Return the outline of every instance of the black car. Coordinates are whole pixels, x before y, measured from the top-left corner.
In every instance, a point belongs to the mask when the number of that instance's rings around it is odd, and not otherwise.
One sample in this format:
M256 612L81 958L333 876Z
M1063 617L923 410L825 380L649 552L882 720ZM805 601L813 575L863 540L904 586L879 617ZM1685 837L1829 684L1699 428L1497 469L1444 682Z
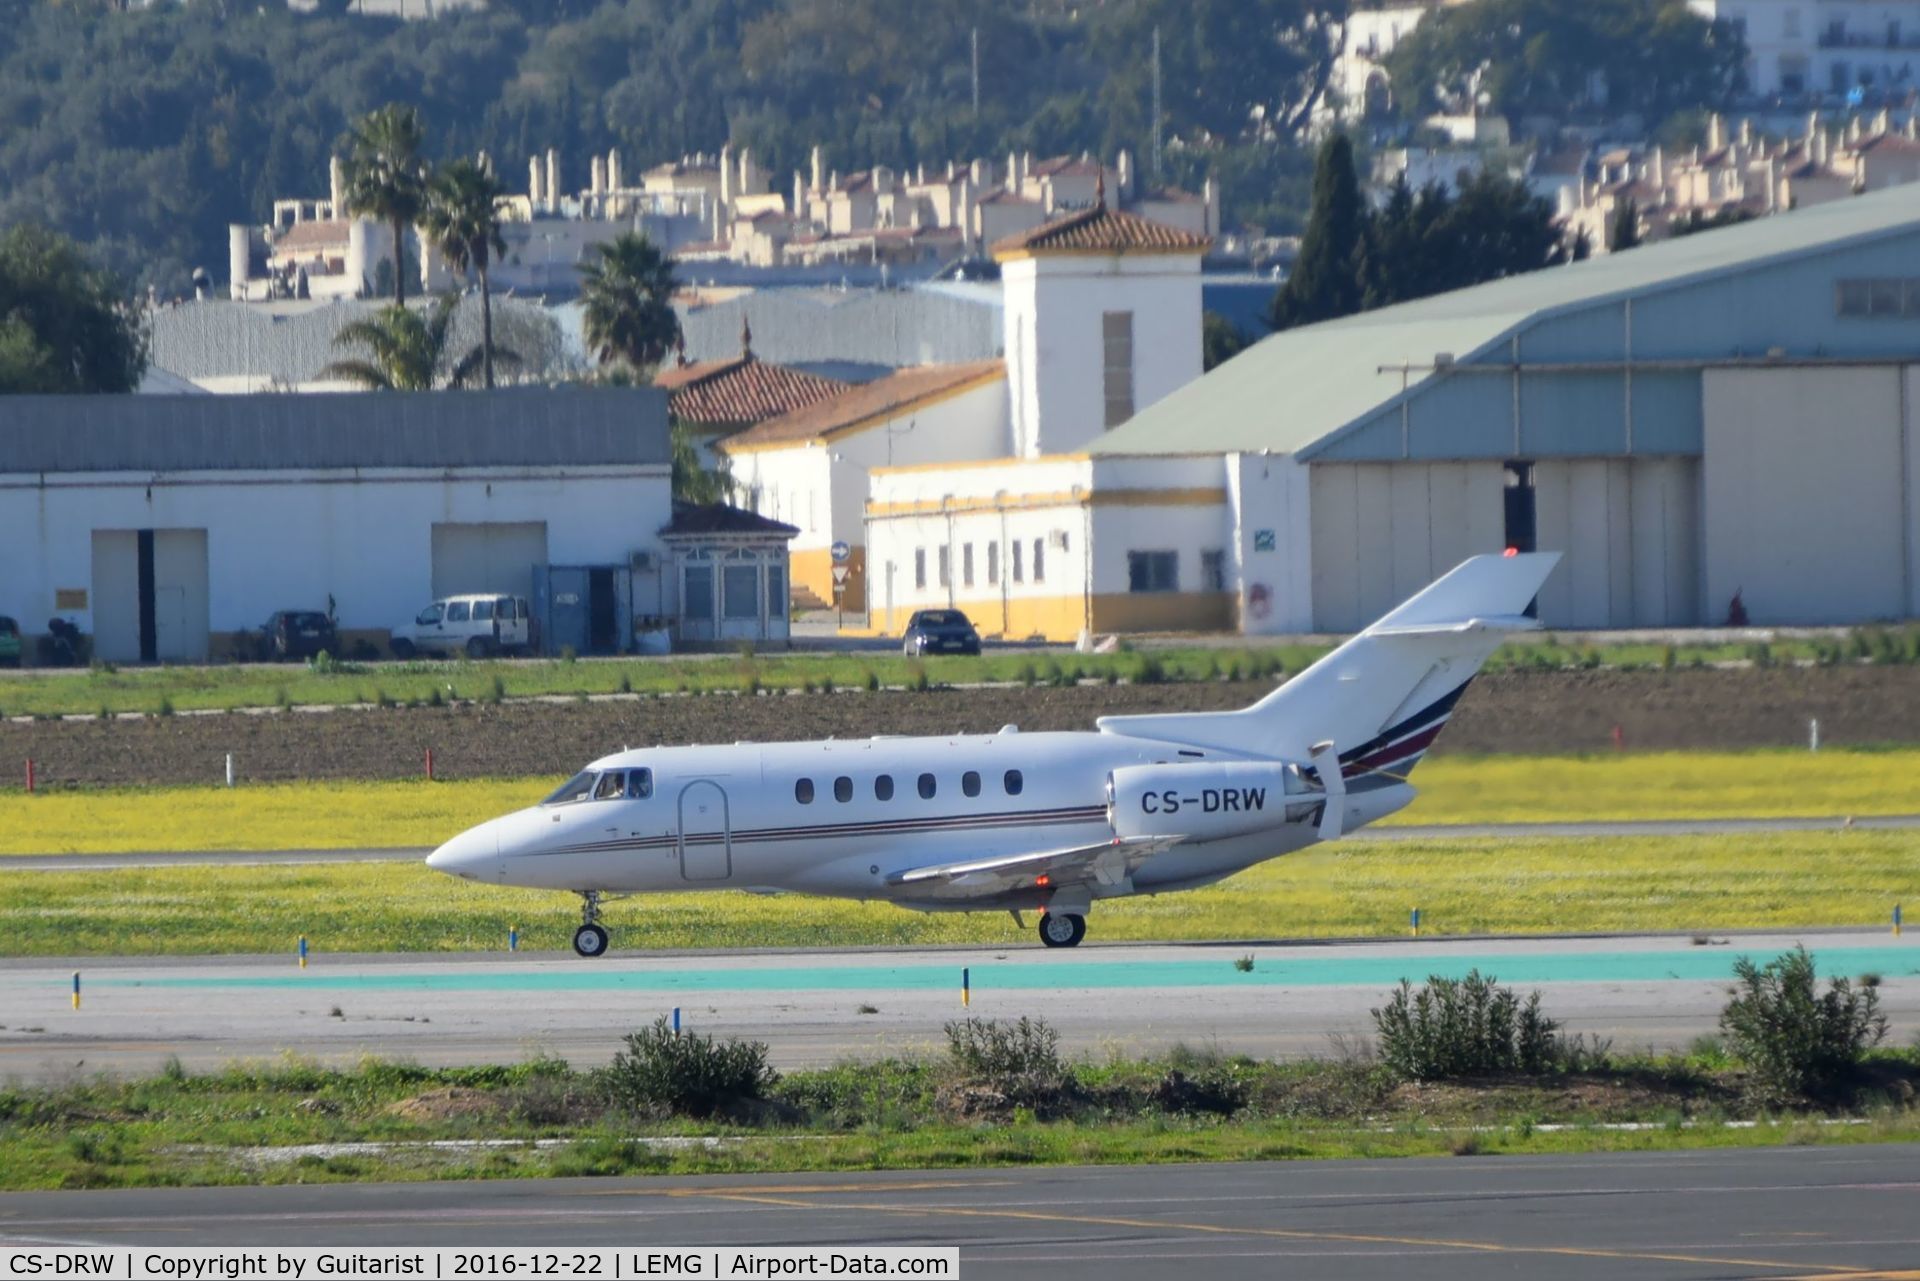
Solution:
M920 610L913 615L904 634L902 651L909 656L934 653L979 655L981 651L981 640L974 626L964 613L956 610Z
M257 654L262 661L280 661L311 658L323 651L338 655L336 630L333 621L324 613L310 610L276 611L257 634Z

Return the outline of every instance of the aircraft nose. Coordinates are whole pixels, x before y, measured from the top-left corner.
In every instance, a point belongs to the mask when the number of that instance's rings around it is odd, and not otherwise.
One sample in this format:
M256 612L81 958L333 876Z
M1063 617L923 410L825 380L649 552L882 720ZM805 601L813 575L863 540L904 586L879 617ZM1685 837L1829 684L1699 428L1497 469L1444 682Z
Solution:
M477 877L498 860L498 842L497 829L491 824L484 824L455 836L436 849L426 860L427 865L439 871L467 878Z

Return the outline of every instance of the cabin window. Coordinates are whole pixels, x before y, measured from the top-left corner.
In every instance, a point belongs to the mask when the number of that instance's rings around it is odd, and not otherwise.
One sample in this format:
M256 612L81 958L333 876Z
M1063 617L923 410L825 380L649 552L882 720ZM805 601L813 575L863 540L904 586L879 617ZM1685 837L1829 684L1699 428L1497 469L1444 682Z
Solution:
M588 770L577 774L544 800L542 805L558 805L577 801L592 793L597 775L594 771Z
M1003 777L1003 783L1007 796L1017 796L1022 793L1024 784L1023 776L1020 770L1007 770Z
M626 795L630 799L649 799L653 793L653 782L650 769L642 768L629 771Z
M612 770L602 775L594 791L594 799L600 800L623 799L626 793L626 775L624 771Z
M814 782L809 778L801 778L796 781L795 788L795 797L797 802L801 804L811 804L815 796Z
M936 777L930 773L923 773L918 780L918 791L921 798L930 800L935 797L937 790Z
M894 783L890 775L883 774L876 777L874 781L874 793L877 800L884 801L890 801L894 794Z
M979 796L981 791L981 777L977 771L967 771L962 776L962 786L963 794L970 798Z
M834 780L834 795L837 802L846 803L851 801L853 793L853 783L850 777L840 776Z

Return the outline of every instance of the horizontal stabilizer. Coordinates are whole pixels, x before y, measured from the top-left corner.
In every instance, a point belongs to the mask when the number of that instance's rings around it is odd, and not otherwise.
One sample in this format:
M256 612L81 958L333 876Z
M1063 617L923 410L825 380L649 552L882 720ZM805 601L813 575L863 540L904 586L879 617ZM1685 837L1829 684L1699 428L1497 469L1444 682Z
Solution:
M888 885L913 888L916 898L962 899L993 896L1013 890L1045 884L1056 888L1073 885L1119 886L1150 858L1180 841L1177 835L1112 839L1094 844L911 869L888 876Z

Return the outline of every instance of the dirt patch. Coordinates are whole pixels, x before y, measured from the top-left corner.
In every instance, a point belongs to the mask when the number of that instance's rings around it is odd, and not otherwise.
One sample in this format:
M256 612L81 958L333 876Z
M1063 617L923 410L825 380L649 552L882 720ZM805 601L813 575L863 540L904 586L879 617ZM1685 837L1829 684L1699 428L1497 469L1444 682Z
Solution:
M1249 705L1272 687L1262 681L1199 684L778 695L635 698L592 702L476 704L458 707L186 716L93 722L0 722L0 764L10 773L29 756L48 786L210 784L222 777L225 753L233 752L244 780L419 777L430 747L439 777L559 775L623 745L991 732L1008 723L1029 731L1091 728L1100 714L1229 709ZM1474 682L1436 750L1447 752L1571 753L1610 750L1616 724L1628 749L1730 749L1805 744L1809 718L1819 718L1822 742L1835 745L1920 741L1920 666L1491 673Z
M497 1103L489 1094L476 1089L455 1086L435 1089L388 1105L385 1110L386 1114L417 1122L428 1122L491 1116L500 1110Z

